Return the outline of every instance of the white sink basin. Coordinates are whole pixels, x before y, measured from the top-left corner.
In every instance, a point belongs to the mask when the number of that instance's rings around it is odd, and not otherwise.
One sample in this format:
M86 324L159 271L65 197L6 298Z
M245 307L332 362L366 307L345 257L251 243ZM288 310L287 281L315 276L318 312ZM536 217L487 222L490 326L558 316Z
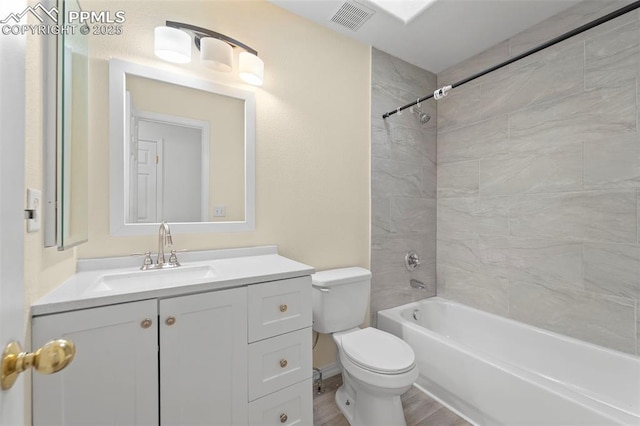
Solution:
M214 278L216 275L214 269L208 265L199 265L195 266L181 266L176 268L144 270L101 275L95 283L87 290L94 292L113 291L117 291L115 292L161 288L182 283L193 282L202 282L209 278Z

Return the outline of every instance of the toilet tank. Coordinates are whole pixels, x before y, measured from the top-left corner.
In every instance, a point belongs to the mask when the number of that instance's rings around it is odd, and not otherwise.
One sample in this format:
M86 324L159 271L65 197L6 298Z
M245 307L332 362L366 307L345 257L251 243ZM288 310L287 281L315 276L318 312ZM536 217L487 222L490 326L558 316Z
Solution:
M331 333L357 327L364 321L367 311L369 300L371 281L371 271L358 267L349 267L338 269L320 271L312 275L312 295L313 329L320 333Z

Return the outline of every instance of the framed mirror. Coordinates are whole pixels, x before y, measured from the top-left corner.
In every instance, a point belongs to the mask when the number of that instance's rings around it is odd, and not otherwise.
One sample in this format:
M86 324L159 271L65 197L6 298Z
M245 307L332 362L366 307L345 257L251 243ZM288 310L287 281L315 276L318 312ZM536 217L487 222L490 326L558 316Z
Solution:
M43 44L43 78L45 113L44 133L45 151L44 204L43 208L44 220L44 240L46 248L57 246L60 251L88 241L88 70L88 44L89 38L78 32L63 32L57 37L48 37ZM56 7L64 25L68 24L67 19L69 11L82 11L79 0L53 0L44 4L50 7Z
M170 223L172 232L187 233L246 231L255 229L255 98L254 93L196 78L117 59L111 59L109 64L110 120L110 229L112 235L137 235L158 233L158 223L165 221Z

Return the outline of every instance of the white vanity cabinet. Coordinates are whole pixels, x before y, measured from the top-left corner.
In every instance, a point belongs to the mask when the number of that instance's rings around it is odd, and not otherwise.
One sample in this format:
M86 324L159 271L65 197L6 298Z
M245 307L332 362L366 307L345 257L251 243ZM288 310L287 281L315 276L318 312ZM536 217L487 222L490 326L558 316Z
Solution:
M33 375L33 425L265 425L312 425L311 302L311 281L309 276L304 276L213 291L144 300L33 317L32 347L38 347L53 335L73 340L77 349L76 359L64 370L52 376Z
M158 425L158 357L157 300L146 300L136 302L68 312L32 318L32 347L37 348L45 343L53 336L73 340L77 350L74 360L64 371L51 375L33 374L33 425Z
M311 384L312 370L312 356L311 337L312 313L311 280L310 276L306 276L252 286L248 288L249 320L248 328L249 344L248 350L249 356L248 370L249 384L248 392L249 408L249 424L253 426L286 425L313 425L313 416Z
M247 287L232 289L159 300L160 380L160 412L161 424L165 426L196 425L242 425L247 423L246 403L247 385Z

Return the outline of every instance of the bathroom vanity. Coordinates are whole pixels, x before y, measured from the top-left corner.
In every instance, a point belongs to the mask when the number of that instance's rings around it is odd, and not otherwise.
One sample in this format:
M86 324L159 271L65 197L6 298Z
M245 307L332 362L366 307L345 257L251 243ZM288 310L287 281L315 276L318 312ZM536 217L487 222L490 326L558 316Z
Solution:
M278 255L275 247L254 248L187 253L181 255L182 266L171 270L141 271L127 258L79 261L77 274L32 307L32 347L38 347L54 336L72 340L77 348L76 358L65 370L51 376L33 375L33 425L89 425L93 424L152 425L267 425L312 424L311 279L312 268Z

